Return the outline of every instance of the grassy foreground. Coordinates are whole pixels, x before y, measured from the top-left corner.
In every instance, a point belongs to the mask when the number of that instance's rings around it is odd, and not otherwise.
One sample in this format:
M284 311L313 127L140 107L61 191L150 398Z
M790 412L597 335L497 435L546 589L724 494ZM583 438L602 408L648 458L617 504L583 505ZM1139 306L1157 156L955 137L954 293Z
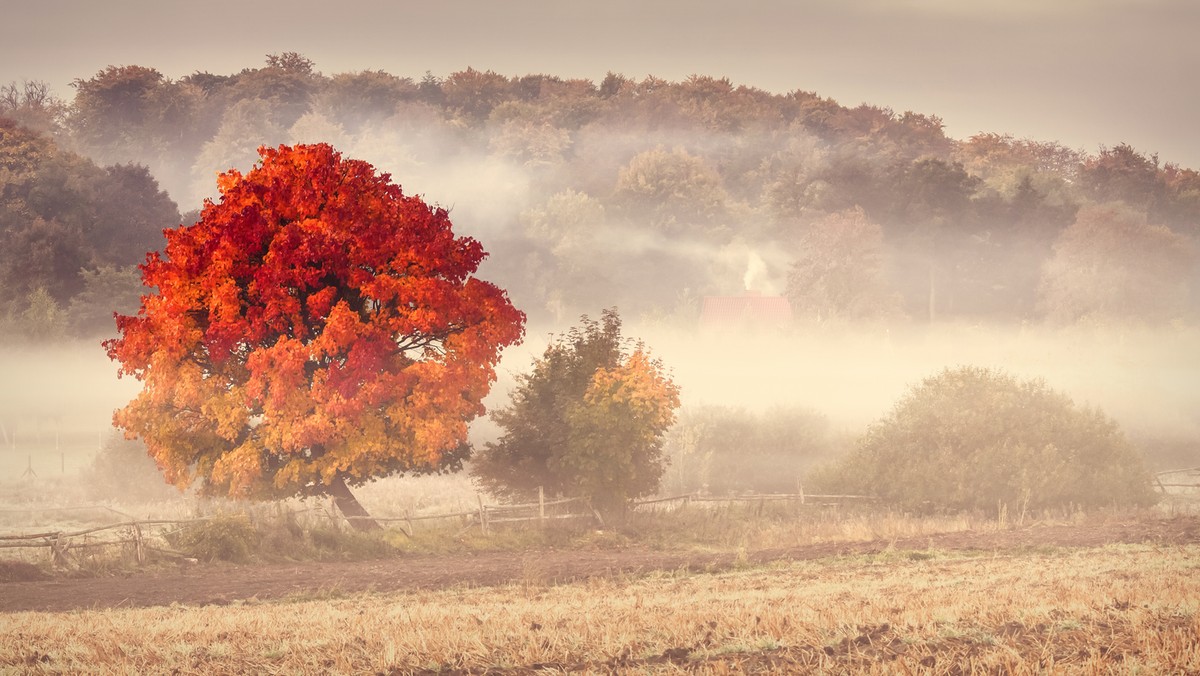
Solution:
M1200 670L1200 546L1120 545L1094 549L992 554L887 551L880 555L777 565L710 574L668 573L549 586L534 571L524 583L500 587L237 603L228 606L172 607L0 615L0 671L28 673L410 673L423 671L676 672L728 673L746 671L864 673L1194 673Z

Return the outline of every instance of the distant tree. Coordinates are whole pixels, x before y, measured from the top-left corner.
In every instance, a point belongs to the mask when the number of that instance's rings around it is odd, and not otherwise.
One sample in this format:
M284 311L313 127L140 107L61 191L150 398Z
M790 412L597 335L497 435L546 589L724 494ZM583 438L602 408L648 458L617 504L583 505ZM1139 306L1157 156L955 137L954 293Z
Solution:
M523 231L522 248L529 258L521 264L526 282L543 299L552 321L561 321L565 314L590 305L615 292L611 256L600 243L607 230L607 213L598 199L573 190L567 190L552 195L543 202L521 213L519 220ZM530 247L529 243L537 243L536 248Z
M1054 253L1044 267L1039 301L1047 319L1053 322L1072 322L1081 320L1110 321L1133 320L1159 322L1180 317L1187 312L1199 257L1194 241L1163 226L1149 224L1143 212L1136 211L1118 201L1081 209L1074 223L1063 232L1054 245Z
M309 112L301 116L291 127L287 132L289 144L320 143L326 143L341 147L348 143L349 135L341 124L321 113Z
M817 184L819 173L826 164L826 154L819 140L803 131L798 131L789 138L786 145L763 163L760 173L764 174L761 202L776 222L792 224L814 212L821 213L822 206L817 203L823 186Z
M1084 159L1084 154L1055 142L1040 142L1027 139L1015 139L1009 134L979 133L958 144L954 155L972 175L980 176L986 179L995 174L1021 168L1033 173L1053 175L1068 179L1074 178Z
M818 321L836 319L853 321L880 318L899 313L899 295L889 291L883 268L884 243L882 227L868 219L862 209L857 208L830 215L813 223L800 241L798 253L789 270L786 293L795 317Z
M278 55L267 55L265 68L247 69L237 74L229 90L231 102L258 100L267 102L271 123L287 129L311 108L325 81L323 77L314 70L312 61L294 52L286 52Z
M32 342L43 343L59 340L66 336L68 325L68 318L60 303L44 288L38 287L28 294L24 305L12 326L17 338Z
M956 510L993 510L1005 504L1009 510L1151 504L1154 500L1149 475L1140 456L1114 422L1098 410L1077 407L1068 396L1052 390L1039 380L1020 381L1002 372L974 367L947 369L910 390L888 415L871 425L848 456L818 475L824 489L874 495L901 508L924 512Z
M953 148L953 142L945 135L943 119L935 115L927 115L910 111L906 111L895 119L894 123L888 129L889 140L896 146L894 155L911 159L923 157L948 158Z
M904 265L916 269L924 269L926 275L914 277L918 282L903 293L916 302L910 304L914 309L923 305L930 322L935 321L941 312L953 308L963 266L974 258L971 249L977 240L973 240L975 222L971 199L979 185L978 179L968 174L962 165L932 158L923 158L907 164L894 165L888 173L887 186L891 204L876 217L895 223L893 237Z
M36 80L26 80L19 86L14 82L0 86L0 117L7 117L32 130L43 133L58 131L66 115L67 105L63 100L53 94L48 83Z
M369 122L383 120L395 114L398 105L404 102L417 100L419 86L410 78L402 78L380 70L366 70L360 72L336 74L331 77L320 97L321 107L329 110L333 119L351 131L356 131Z
M169 231L164 252L151 254L142 269L144 285L159 291L143 296L137 315L117 317L118 338L104 342L109 356L120 363L120 371L145 383L138 397L114 415L115 425L142 439L170 482L183 488L199 481L203 491L237 497L330 494L346 516L366 516L349 487L385 475L454 469L466 455L466 424L480 413L502 348L520 340L524 318L499 288L472 276L486 254L478 241L453 235L447 212L407 195L366 162L344 159L328 144L262 149L262 162L245 175L233 169L219 177L220 201L206 202L198 223ZM365 529L374 522L359 520L354 525Z
M287 131L274 120L271 102L258 99L247 99L239 101L226 110L217 133L203 145L191 169L192 181L191 197L197 200L211 196L217 173L232 167L248 169L258 156L258 147L282 143L287 140Z
M72 85L76 90L70 118L70 126L76 138L89 147L109 149L132 142L158 114L154 104L156 92L168 85L168 80L156 69L139 66L109 66L91 78L74 80Z
M470 68L450 74L441 85L446 107L455 111L470 123L479 123L486 119L494 108L511 96L511 86L508 78L492 71L482 72Z
M187 83L173 82L154 69L140 66L109 66L91 78L75 80L71 85L77 90L65 123L74 140L91 156L104 163L124 163L133 162L155 166L174 163L173 154L181 152L190 155L209 129L198 123L203 91Z
M670 491L682 493L704 491L714 494L757 492L794 493L806 469L827 457L832 445L827 417L813 411L797 408L776 408L760 414L733 408L709 406L682 411L679 419L667 434L666 448L672 465L664 482Z
M545 169L561 166L571 142L569 131L545 123L539 123L518 119L511 119L500 124L493 134L489 146L493 153L510 159L529 169Z
M145 166L127 164L107 167L97 179L92 192L95 206L95 223L88 231L88 239L99 263L121 266L133 265L144 261L145 252L155 249L162 242L162 230L180 225L180 215L176 204L161 187Z
M1080 170L1080 181L1087 196L1098 202L1121 201L1137 209L1147 211L1158 207L1165 197L1166 187L1160 176L1158 155L1143 155L1127 144L1120 144L1112 148L1103 148L1097 155L1085 159Z
M636 87L636 82L626 76L609 71L599 86L598 93L601 98L608 99L615 97L623 93L628 93L633 91Z
M83 271L106 265L128 265L142 261L145 251L157 245L163 229L177 225L180 218L174 203L161 191L145 166L121 165L102 169L81 156L62 150L48 137L11 123L0 122L0 166L4 166L4 178L0 185L0 235L5 243L0 249L0 314L20 315L30 293L40 288L61 307L80 308L71 300L84 289Z
M1168 163L1163 167L1161 175L1166 187L1167 198L1159 211L1173 229L1200 238L1200 171L1180 167L1179 165Z
M444 80L429 71L427 71L418 84L418 96L419 100L429 105L436 106L442 106L445 102Z
M719 223L726 197L719 174L701 159L680 148L670 151L659 148L636 154L619 173L614 197L622 211L636 215L637 220L649 217L656 226L669 233L675 234L694 229L703 230Z
M179 497L178 491L164 481L163 476L148 453L145 444L138 440L125 439L120 433L114 431L106 439L90 465L83 471L85 490L91 500L117 501L143 503L153 501L164 501Z
M111 265L103 265L96 269L81 271L83 289L73 296L67 309L71 333L77 336L90 336L111 335L114 330L113 318L115 314L133 315L140 305L142 292L141 276L135 266L118 267Z
M621 522L630 500L654 493L664 473L663 436L673 422L680 395L664 366L639 343L631 346L621 335L621 321L615 309L605 310L599 323L584 316L579 327L552 341L529 374L520 375L509 406L494 411L491 417L503 431L499 441L486 444L473 463L472 474L490 493L508 497L530 497L540 485L551 493L588 498L607 520Z
M539 205L523 212L520 219L526 234L531 239L547 243L556 256L568 259L574 259L589 255L597 248L595 241L597 233L606 224L606 212L600 201L584 193L569 189L552 195Z
M44 295L53 300L58 307L62 307L84 287L80 271L93 260L86 241L79 229L55 220L46 220L36 216L32 221L6 232L6 240L0 251L0 312L6 309L12 314L21 314L27 306L32 294Z
M288 52L277 54L269 54L265 57L268 68L275 68L290 73L294 73L302 75L312 75L314 72L315 63L310 59L296 52Z

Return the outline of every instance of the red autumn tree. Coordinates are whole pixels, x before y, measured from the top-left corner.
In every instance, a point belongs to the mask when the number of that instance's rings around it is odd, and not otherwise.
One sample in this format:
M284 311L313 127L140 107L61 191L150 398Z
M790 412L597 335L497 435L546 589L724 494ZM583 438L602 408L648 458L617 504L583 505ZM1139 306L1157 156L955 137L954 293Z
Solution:
M120 373L144 381L143 391L113 418L128 436L140 436L170 482L183 488L200 479L203 491L248 497L329 494L359 528L374 527L349 489L370 479L402 472L427 472L458 467L466 453L467 422L484 412L481 402L493 381L500 350L521 340L524 318L500 288L471 276L486 254L478 241L453 235L447 212L406 194L366 162L345 159L328 144L260 149L261 163L244 175L234 169L219 176L220 201L206 201L197 224L166 231L165 254L151 253L142 267L143 284L158 291L144 296L137 316L116 316L120 337L104 343L110 357L120 363Z

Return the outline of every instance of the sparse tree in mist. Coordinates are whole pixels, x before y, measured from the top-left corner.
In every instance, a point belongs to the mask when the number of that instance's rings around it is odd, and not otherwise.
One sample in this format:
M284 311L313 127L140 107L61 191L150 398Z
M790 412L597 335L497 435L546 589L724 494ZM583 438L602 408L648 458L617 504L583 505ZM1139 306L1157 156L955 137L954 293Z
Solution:
M62 308L80 309L74 298L84 290L84 275L105 265L128 265L143 261L144 252L157 246L163 229L177 225L180 217L173 201L162 191L145 166L119 165L101 168L85 158L60 148L51 138L5 120L0 120L0 164L6 169L0 187L0 238L5 243L0 249L0 313L16 319L24 310L28 295L40 287ZM68 324L77 328L74 316Z
M295 52L266 55L266 68L246 69L236 75L231 84L228 94L231 101L260 100L268 103L273 122L286 129L309 110L325 82L323 76L314 69L315 64L307 58Z
M64 338L68 327L68 318L60 303L44 288L38 287L27 296L24 309L20 313L14 327L19 336L30 342L45 343Z
M1079 171L1080 183L1088 197L1099 202L1120 201L1142 211L1151 212L1163 202L1166 196L1166 186L1160 175L1158 155L1144 155L1125 143L1111 148L1102 148L1098 154L1084 159Z
M655 493L665 470L664 433L673 424L680 393L663 364L651 356L643 344L632 344L621 336L621 321L615 309L608 309L597 322L584 315L579 326L552 340L530 373L518 376L518 384L507 407L493 411L490 417L504 430L498 441L486 444L472 465L472 474L491 494L519 498L535 495L539 485L551 494L588 498L609 521L622 521L630 499Z
M321 113L315 112L308 112L298 118L288 131L288 143L292 145L310 143L327 143L336 147L344 147L349 141L349 136L341 124Z
M936 321L941 311L954 308L956 289L960 283L959 275L963 268L957 264L969 255L973 222L971 197L979 186L979 179L968 174L962 165L933 158L922 158L910 163L892 166L888 179L890 203L888 211L899 227L895 228L903 244L898 248L905 263L915 269L924 268L921 283L912 287L921 290L920 294L913 293L912 297L922 297L929 321Z
M812 224L800 241L798 253L789 270L786 293L794 316L802 321L859 320L886 318L899 315L899 296L889 290L883 268L884 243L882 227L868 219L861 207L828 215Z
M677 422L668 433L666 446L672 463L663 484L668 492L708 492L714 494L757 492L793 493L798 489L802 476L811 465L826 458L833 446L826 416L807 409L778 407L761 414L734 408L707 406L682 411Z
M1081 209L1074 223L1061 234L1054 245L1054 253L1043 269L1039 301L1047 319L1056 323L1069 323L1083 320L1103 322L1139 321L1160 322L1184 317L1189 310L1189 301L1199 259L1195 241L1163 226L1148 223L1145 215L1118 201Z
M135 314L139 306L143 289L140 274L135 266L118 267L111 265L103 265L94 270L82 270L83 289L71 299L67 309L71 332L78 336L93 336L112 335L114 330L113 320L114 314Z
M86 494L91 500L120 501L126 503L143 503L151 501L164 501L179 497L179 491L165 481L162 473L148 454L145 444L139 440L126 438L115 430L105 439L99 452L83 473Z
M77 79L71 84L76 90L66 122L73 139L90 155L105 163L139 163L154 166L175 164L172 154L191 155L203 139L196 136L197 131L204 129L196 117L202 110L203 91L189 83L171 81L154 68L132 65L108 67L88 79Z
M270 103L260 99L246 99L237 102L225 111L218 132L203 145L191 170L193 181L192 192L197 200L210 195L215 184L214 180L217 174L231 167L249 168L258 157L258 148L264 145L272 145L284 142L287 136L286 129L275 121Z
M537 248L525 246L528 250L522 275L527 288L537 289L553 319L559 321L576 308L594 305L593 301L613 291L612 269L598 240L606 225L606 212L600 201L586 194L571 189L550 196L545 202L523 212L519 219L527 241L537 243Z
M493 109L511 96L511 84L508 78L491 70L483 72L468 68L464 71L454 72L443 81L440 87L445 106L453 111L469 123L476 124L486 120Z
M528 169L537 170L546 170L561 165L571 142L569 132L546 122L537 122L521 119L509 119L498 125L491 137L489 147L492 153L508 159Z
M726 198L719 174L700 158L680 149L670 151L659 148L635 155L618 175L614 198L621 209L638 223L649 219L653 225L670 234L704 235L707 231L720 226Z
M41 133L50 133L59 131L68 107L65 101L53 94L48 83L36 80L24 80L20 86L15 82L0 86L0 117L6 117L29 129Z
M332 117L347 129L356 132L368 123L381 121L393 115L401 103L418 100L418 85L410 78L396 76L381 70L365 70L357 72L336 74L331 77L319 96L320 107L329 110Z
M118 337L104 342L109 357L120 363L120 373L145 383L138 396L113 416L116 426L142 439L170 482L182 488L199 482L202 492L240 497L331 495L346 516L367 516L349 488L372 479L404 472L425 473L457 468L467 453L467 423L480 414L502 349L521 340L524 318L501 289L472 275L486 254L477 240L454 236L447 212L408 195L365 161L345 159L329 145L262 148L260 164L245 174L232 169L219 177L220 200L206 202L198 223L168 231L164 252L151 254L142 269L144 286L159 290L144 296L136 316L117 316ZM361 518L352 522L358 528L379 527L372 521Z
M142 263L146 252L160 245L163 230L180 224L180 216L177 205L160 186L146 166L127 164L107 167L94 183L92 194L95 222L87 231L87 237L99 263L122 266Z
M916 511L993 510L1004 504L1010 510L1150 504L1155 499L1143 460L1114 421L1099 410L1079 407L1067 396L1049 388L1041 380L1021 381L1003 372L975 367L948 368L911 389L885 417L871 425L848 456L814 475L822 489L877 496L888 503Z

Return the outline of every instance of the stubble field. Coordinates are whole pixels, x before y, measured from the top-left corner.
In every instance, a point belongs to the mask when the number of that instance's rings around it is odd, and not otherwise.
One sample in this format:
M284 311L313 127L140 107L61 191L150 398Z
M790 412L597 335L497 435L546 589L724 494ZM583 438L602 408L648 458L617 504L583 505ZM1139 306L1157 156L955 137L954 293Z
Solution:
M28 581L0 584L0 670L24 673L533 673L811 672L826 673L1194 673L1200 670L1200 518L1142 515L870 541L814 544L776 550L717 552L656 551L638 548L406 557L371 562L261 566L210 566L109 579Z

